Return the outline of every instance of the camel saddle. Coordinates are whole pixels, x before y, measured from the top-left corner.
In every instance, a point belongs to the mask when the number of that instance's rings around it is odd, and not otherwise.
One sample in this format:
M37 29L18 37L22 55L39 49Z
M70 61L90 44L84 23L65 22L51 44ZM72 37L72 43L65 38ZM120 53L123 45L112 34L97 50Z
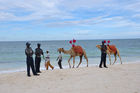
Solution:
M76 54L77 53L82 55L83 53L83 48L80 46L74 46L73 48Z
M117 53L117 49L115 45L108 45L109 49L110 52Z

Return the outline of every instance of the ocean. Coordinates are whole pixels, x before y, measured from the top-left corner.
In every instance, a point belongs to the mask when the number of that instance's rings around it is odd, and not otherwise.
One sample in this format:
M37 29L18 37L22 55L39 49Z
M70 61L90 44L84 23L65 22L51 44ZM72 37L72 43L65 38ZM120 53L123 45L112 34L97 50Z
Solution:
M25 54L26 42L24 41L13 41L7 42L9 41L3 42L5 41L1 42L0 43L0 73L5 73L21 71L25 71L26 69L26 58ZM140 62L140 39L112 39L110 44L114 44L119 49L122 60L123 63L134 62ZM69 50L71 47L68 40L64 40L60 41L29 41L33 50L37 47L37 43L40 43L45 55L46 55L46 51L47 49L50 53L51 64L57 69L58 69L58 65L56 60L59 54L57 51L58 48L63 48L67 50ZM81 46L86 50L87 56L89 60L89 66L95 65L97 67L100 62L100 58L101 54L99 49L96 48L96 45L101 43L102 40L77 40L76 45L80 45ZM68 68L68 64L67 60L69 59L70 55L68 55L62 54L63 58L62 64L64 68ZM41 65L41 69L45 69L44 67L44 63L45 61L42 57ZM86 66L86 61L84 58L81 66ZM77 66L79 62L79 57L76 57L76 63L75 65ZM120 64L120 61L118 57L116 63ZM112 54L112 64L114 60L114 57ZM107 63L109 66L109 60L107 57ZM72 61L71 59L71 63L72 65ZM35 58L35 56L32 57Z

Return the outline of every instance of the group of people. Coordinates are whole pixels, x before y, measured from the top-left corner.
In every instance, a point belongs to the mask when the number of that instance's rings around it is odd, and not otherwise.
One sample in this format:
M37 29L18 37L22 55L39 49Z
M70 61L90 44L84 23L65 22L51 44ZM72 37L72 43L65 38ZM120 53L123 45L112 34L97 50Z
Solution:
M26 45L25 53L27 58L26 57L27 69L27 76L31 77L29 76L31 76L30 73L30 68L32 69L33 75L38 76L39 74L37 73L41 73L40 68L41 58L41 54L45 60L45 66L47 71L49 67L51 67L53 71L54 67L53 67L50 62L50 58L49 51L46 51L47 56L45 57L44 58L43 50L39 47L42 45L38 43L37 46L37 48L35 50L35 67L34 64L33 55L34 53L31 47L30 48L30 43L27 42ZM105 41L102 41L101 50L101 60L99 65L99 69L100 67L101 69L103 64L105 68L109 68L106 66L106 58L107 52L106 54L107 46L105 45ZM57 59L58 60L58 64L61 70L62 68L63 70L62 66L61 61L62 63L62 56L60 51L59 54L59 55Z
M37 73L41 73L40 69L41 57L42 55L45 60L45 65L47 71L49 67L51 67L53 71L54 67L53 67L50 62L50 58L49 51L46 51L47 56L45 58L44 55L43 50L39 47L41 47L41 43L40 45L38 42L37 47L35 50L35 53L34 52L30 46L31 45L28 41L26 44L26 48L25 51L26 57L27 71L27 76L30 77L31 76L30 73L30 67L32 69L33 75L38 76L40 75ZM62 68L62 63L61 65L62 60L62 56L60 51L59 54L59 55L57 59L58 60L58 64L60 68L61 70ZM34 65L33 54L35 54L35 66Z

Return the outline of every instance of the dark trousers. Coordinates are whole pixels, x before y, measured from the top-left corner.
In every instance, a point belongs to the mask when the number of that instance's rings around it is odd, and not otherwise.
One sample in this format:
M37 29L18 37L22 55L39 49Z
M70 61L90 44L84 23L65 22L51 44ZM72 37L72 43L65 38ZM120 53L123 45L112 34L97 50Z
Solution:
M102 53L101 55L101 59L99 67L103 67L102 66L103 63L105 68L106 66L106 53Z
M27 70L27 75L30 76L30 68L31 68L34 75L36 74L36 72L34 66L34 62L32 57L28 57L26 58Z
M60 69L64 69L62 67L61 61L62 63L62 60L59 60L58 63Z
M35 62L36 72L40 72L40 69L41 57L35 57Z

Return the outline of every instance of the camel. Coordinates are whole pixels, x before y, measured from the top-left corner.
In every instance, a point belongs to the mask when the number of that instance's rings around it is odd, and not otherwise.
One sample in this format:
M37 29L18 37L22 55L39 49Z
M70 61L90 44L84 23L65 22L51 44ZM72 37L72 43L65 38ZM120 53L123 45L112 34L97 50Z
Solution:
M120 59L122 65L121 57L119 51L116 47L115 45L107 45L107 51L106 51L109 57L110 64L111 66L111 55L114 55L115 59L113 64L115 64L115 63L117 59L117 55ZM100 45L96 45L97 48L101 50L101 46ZM112 46L114 49L111 49Z
M76 46L72 47L70 50L66 50L63 48L59 48L58 50L59 52L63 52L65 54L69 54L70 56L69 60L68 61L70 69L71 67L70 61L72 57L73 59L73 69L75 65L75 57L78 56L80 57L80 61L77 67L78 68L82 62L82 57L84 56L87 62L87 68L88 66L88 58L87 58L85 50L80 46ZM82 51L81 52L77 52L75 49Z

